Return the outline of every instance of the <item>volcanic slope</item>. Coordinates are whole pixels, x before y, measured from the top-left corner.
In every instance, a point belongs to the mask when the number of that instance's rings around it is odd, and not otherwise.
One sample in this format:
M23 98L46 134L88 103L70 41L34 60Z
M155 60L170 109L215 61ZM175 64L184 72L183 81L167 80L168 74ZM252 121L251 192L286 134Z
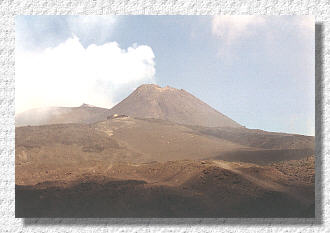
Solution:
M86 161L93 160L122 161L139 163L144 162L177 160L188 159L192 160L209 159L219 159L231 161L266 163L277 161L302 158L314 154L314 138L305 136L270 133L266 132L260 135L252 130L243 129L239 130L245 132L245 140L236 140L232 132L239 133L235 130L217 128L219 132L225 132L229 135L210 134L207 128L197 130L189 126L176 124L171 122L157 119L146 119L127 117L122 117L92 124L66 124L18 127L16 129L16 155L20 162L20 158L28 160L33 159L37 163L42 160L56 161L60 162L70 160ZM277 143L270 144L264 143L272 140ZM256 144L265 145L262 147L255 146ZM295 143L287 143L291 141Z
M182 124L215 127L242 127L238 123L211 107L183 89L179 90L168 86L163 88L157 85L151 84L146 84L139 87L125 99L109 110L111 114L123 114L134 117L162 119Z
M69 161L78 161L81 165L85 160L88 164L91 160L116 161L133 162L137 163L141 162L162 161L186 159L202 159L216 156L222 153L239 150L255 150L253 148L235 143L216 137L201 135L186 126L177 124L167 121L152 119L140 119L128 117L112 119L92 124L60 124L37 126L16 127L16 154L19 162L21 158L29 161L33 160L37 164L41 161L58 161L59 164Z

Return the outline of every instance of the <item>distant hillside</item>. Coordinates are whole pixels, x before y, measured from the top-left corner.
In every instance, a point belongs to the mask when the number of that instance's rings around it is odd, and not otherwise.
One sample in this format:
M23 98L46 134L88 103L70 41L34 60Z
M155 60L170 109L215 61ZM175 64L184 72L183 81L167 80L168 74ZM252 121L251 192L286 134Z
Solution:
M84 104L79 107L54 107L40 108L32 109L16 115L15 122L17 127L31 125L31 126L51 124L77 123L92 123L104 120L109 114L109 109L92 106L87 104Z

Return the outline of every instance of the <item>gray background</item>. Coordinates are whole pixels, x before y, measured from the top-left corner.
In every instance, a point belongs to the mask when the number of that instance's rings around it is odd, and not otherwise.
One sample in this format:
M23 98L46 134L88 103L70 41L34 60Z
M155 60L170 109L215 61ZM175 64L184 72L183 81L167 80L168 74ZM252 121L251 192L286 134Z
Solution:
M276 0L260 1L231 1L183 0L177 1L173 0L143 1L132 0L116 1L68 1L62 0L50 1L19 1L1 0L0 5L1 12L0 49L0 149L0 204L1 232L124 232L254 232L330 232L330 173L329 162L330 136L330 116L328 108L330 104L330 79L329 74L330 60L330 1L280 1ZM15 136L14 125L15 103L14 99L15 93L15 53L14 16L23 14L46 14L50 15L61 14L205 14L209 15L220 14L298 15L315 15L316 21L316 139L316 219L311 219L15 219L15 199L14 140Z

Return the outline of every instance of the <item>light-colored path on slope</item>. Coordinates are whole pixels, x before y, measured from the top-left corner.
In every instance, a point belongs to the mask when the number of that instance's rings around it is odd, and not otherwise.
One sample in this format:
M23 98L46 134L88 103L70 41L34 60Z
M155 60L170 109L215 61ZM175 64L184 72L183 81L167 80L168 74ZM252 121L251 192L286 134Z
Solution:
M247 174L236 168L234 164L223 161L213 161L214 163L215 164L223 169L230 171L238 175L239 175L249 181L263 188L274 191L281 192L285 193L294 198L305 204L307 204L309 201L299 193L273 181L269 181L263 180L257 177Z

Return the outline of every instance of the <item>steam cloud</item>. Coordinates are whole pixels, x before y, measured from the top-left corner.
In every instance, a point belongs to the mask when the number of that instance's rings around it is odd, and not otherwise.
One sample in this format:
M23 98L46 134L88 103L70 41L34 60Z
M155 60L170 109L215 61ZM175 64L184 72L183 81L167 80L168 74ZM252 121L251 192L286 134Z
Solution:
M98 45L93 44L84 49L78 38L74 36L68 39L64 42L53 48L48 48L40 52L21 51L17 51L16 56L16 111L17 113L33 108L51 106L78 106L85 103L103 107L112 107L115 103L116 95L116 91L121 90L126 86L135 86L145 83L154 83L155 67L154 54L151 48L145 45L133 45L126 49L121 49L118 43L114 42Z

